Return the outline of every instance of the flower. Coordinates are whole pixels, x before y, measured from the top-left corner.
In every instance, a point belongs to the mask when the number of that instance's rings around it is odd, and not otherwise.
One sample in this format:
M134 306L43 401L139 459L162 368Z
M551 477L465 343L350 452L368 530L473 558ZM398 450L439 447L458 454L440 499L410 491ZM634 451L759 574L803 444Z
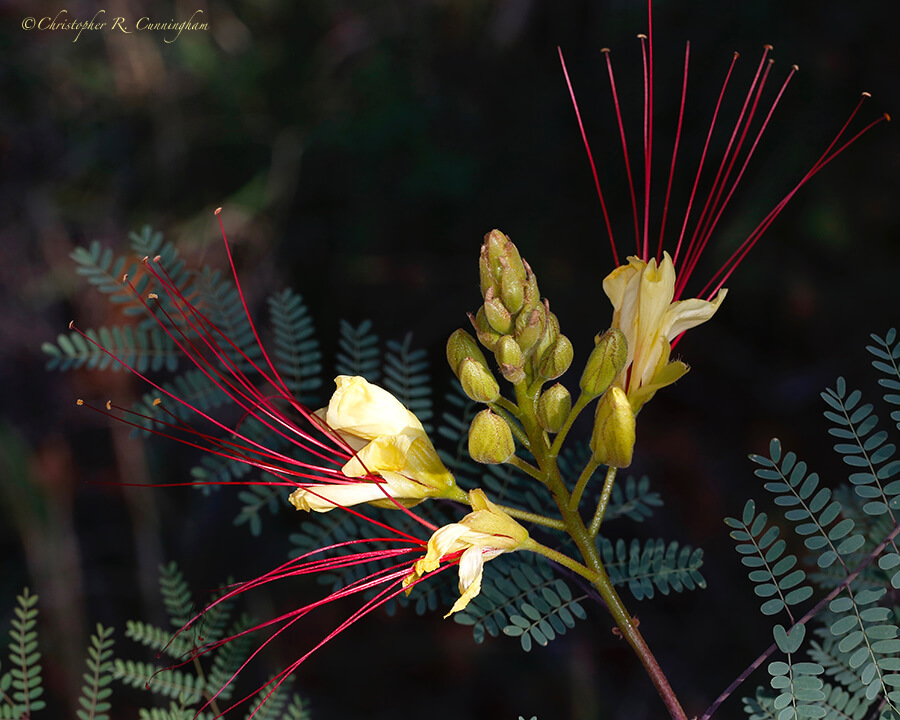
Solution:
M658 265L655 258L646 262L635 256L629 256L628 264L617 268L603 280L603 289L613 305L612 327L622 331L627 341L627 357L625 369L619 376L617 386L624 389L635 414L658 389L672 383L687 371L687 366L679 361L668 362L673 341L684 332L709 320L720 306L728 291L721 288L711 302L697 298L674 301L676 275L670 254L664 251L662 260Z
M428 497L465 497L456 485L452 475L443 464L417 417L387 391L359 376L338 376L335 380L337 388L327 407L316 413L330 430L335 431L355 452L342 468L342 473L349 478L363 478L362 482L321 485L305 485L291 494L290 501L299 510L327 512L337 507L368 503L381 507L412 507ZM384 482L372 481L373 474L379 476Z
M516 551L526 545L529 539L527 530L496 505L490 501L482 490L476 489L469 492L469 500L473 511L457 522L446 525L437 530L429 539L425 557L416 562L413 572L403 581L406 586L438 568L441 563L458 556L460 597L445 617L464 609L472 599L480 593L484 563L502 553Z
M562 50L559 55L595 185L616 268L602 283L614 309L612 326L621 329L628 339L628 369L617 382L625 390L635 412L660 388L672 383L688 370L680 361L669 362L670 352L683 332L710 319L725 297L724 283L801 187L874 125L891 118L884 114L848 138L848 128L869 93L864 94L824 153L738 246L694 299L681 300L688 282L731 201L787 87L799 68L793 65L770 101L763 100L771 69L770 46L766 46L731 128L725 130L724 151L720 159L715 158L713 138L724 121L726 98L739 55L734 53L715 103L695 171L688 182L675 182L685 113L690 59L690 42L685 48L680 109L675 117L671 159L666 158L665 191L658 194L662 200L657 211L652 211L654 192L654 140L654 51L652 28L652 3L648 3L648 33L639 35L643 60L643 128L639 158L642 175L636 183L609 49L603 49L622 150L634 231L635 252L621 267L611 219ZM671 255L664 250L674 214L673 188L684 187L687 201L675 238L670 239Z

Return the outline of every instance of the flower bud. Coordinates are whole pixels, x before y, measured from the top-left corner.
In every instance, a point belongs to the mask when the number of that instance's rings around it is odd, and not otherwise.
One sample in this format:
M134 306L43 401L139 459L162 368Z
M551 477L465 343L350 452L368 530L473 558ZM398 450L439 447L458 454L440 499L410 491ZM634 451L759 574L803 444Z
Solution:
M527 262L523 260L523 265L525 269L526 273L525 281L523 287L523 310L528 311L532 310L540 304L540 294L537 283L536 277Z
M567 337L563 335L559 335L554 345L544 353L539 365L538 372L542 377L548 380L552 380L562 375L570 366L572 362L574 353L572 344Z
M525 374L524 369L525 360L520 347L514 338L510 335L504 335L498 342L494 351L501 372L506 380L513 383L520 382L525 379Z
M510 313L514 315L521 310L524 302L524 268L522 272L522 278L511 268L508 262L504 259L501 264L503 268L501 277L500 288L500 296L504 305Z
M490 325L487 320L483 306L477 310L477 315L468 314L470 320L475 330L479 341L489 350L493 350L501 336Z
M460 365L467 357L479 362L487 368L487 362L476 341L471 335L462 329L459 329L453 332L447 342L447 346L446 350L448 362L453 372L458 378Z
M515 336L516 340L524 354L528 355L543 336L546 328L546 312L543 306L539 305L528 312L524 311L520 313L516 321Z
M484 308L486 317L492 329L502 335L511 332L514 326L512 317L509 311L504 305L501 299L495 295L493 287L491 287L485 294Z
M537 405L537 418L542 428L551 433L558 433L565 423L570 413L572 405L571 394L562 384L556 383L542 394Z
M618 328L611 328L595 339L595 346L586 364L580 382L580 387L585 394L591 396L600 396L611 386L623 369L627 360L627 341L623 333Z
M500 396L499 386L496 380L484 363L469 357L463 360L459 368L459 378L462 388L467 396L474 401L484 403L494 403Z
M558 320L554 313L550 312L549 307L549 303L545 300L546 329L543 336L540 338L533 351L536 366L543 362L544 356L555 344L560 335L560 328Z
M476 414L471 423L468 438L468 448L470 456L477 462L485 464L501 464L506 462L514 455L515 447L512 432L507 424L501 417L487 409Z
M624 391L614 386L607 391L598 404L595 415L595 421L590 446L595 460L611 467L623 468L631 465L635 438L635 415Z

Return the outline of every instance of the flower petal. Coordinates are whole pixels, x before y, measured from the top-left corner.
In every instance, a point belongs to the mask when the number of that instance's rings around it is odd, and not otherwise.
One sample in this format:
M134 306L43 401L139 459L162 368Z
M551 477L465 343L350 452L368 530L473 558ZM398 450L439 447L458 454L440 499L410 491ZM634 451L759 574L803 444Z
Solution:
M359 437L371 440L382 435L398 435L412 431L425 433L419 420L389 392L359 376L339 376L335 378L337 388L328 405L325 416L327 424L334 430L343 430Z

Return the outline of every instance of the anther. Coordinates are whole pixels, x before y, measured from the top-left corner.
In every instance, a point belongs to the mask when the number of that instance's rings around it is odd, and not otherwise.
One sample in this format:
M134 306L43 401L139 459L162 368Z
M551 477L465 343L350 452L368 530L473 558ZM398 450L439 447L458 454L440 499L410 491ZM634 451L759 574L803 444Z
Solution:
M106 403L106 408L109 412L112 408L112 404L110 400L109 399Z
M739 58L740 57L740 53L736 51L733 53L733 57L735 60Z
M123 283L127 283L128 279L128 275L127 273L123 275L122 280Z
M74 320L73 320L68 324L68 328L71 330L75 329L74 328Z
M770 51L774 49L772 45L771 44L767 44L763 46L764 48L764 50Z
M860 94L864 97L870 98L872 94L866 91L864 91Z
M793 64L791 67L794 72L798 72L799 71L799 67L797 64Z
M79 406L83 406L84 405L84 401L80 398L76 400L76 404Z
M644 40L648 39L648 36L645 34L641 33L637 35L638 40L639 39L643 39Z
M606 54L610 53L610 48L603 47L605 48L601 48L600 52Z
M161 260L161 255L157 255L153 258L153 262L155 263L159 263Z
M153 406L157 406L161 405L162 401L161 398L158 397L154 399L152 403Z
M142 259L142 264L146 265L149 261L149 256L144 256Z
M148 295L148 299L158 300L158 295L155 293L149 293Z
M886 113L884 113L884 117L887 122L891 122L891 118L890 114Z
M222 211L222 208L220 207L215 210L215 215L219 215Z

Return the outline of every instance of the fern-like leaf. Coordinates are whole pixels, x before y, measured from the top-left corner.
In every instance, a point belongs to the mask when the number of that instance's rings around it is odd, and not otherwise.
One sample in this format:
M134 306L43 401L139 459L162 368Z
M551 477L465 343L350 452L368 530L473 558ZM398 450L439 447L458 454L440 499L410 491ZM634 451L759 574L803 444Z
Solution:
M427 421L433 416L430 377L428 373L429 363L425 349L412 349L412 333L407 333L402 342L387 340L383 367L385 387L410 410L416 415L427 432L431 432L431 427Z
M180 702L187 706L195 704L201 700L204 689L203 681L199 679L194 675L177 669L166 669L162 670L149 663L128 660L114 659L114 677L130 687L145 690Z
M824 668L817 663L805 662L790 663L781 661L776 661L769 664L767 668L771 676L770 685L779 693L774 699L772 706L778 713L779 720L793 720L797 718L812 718L824 716L819 704L825 701L824 683L819 676L824 673Z
M17 605L11 625L9 648L9 658L13 666L0 682L0 686L5 686L13 692L4 691L15 705L12 717L27 717L45 707L45 701L40 699L43 694L42 679L41 654L38 649L38 634L36 629L38 613L37 604L38 596L30 594L29 589L25 588L22 594L17 597ZM8 705L2 707L9 709Z
M178 359L180 355L170 337L158 327L145 330L127 325L86 330L85 334L98 345L93 344L77 332L59 334L56 344L47 342L42 344L42 351L48 356L47 369L65 371L79 369L118 371L127 365L141 373L177 370Z
M166 565L160 565L160 592L170 620L173 626L180 629L186 624L193 615L195 608L188 585L176 562L173 561Z
M109 716L107 713L111 706L107 700L113 692L109 686L113 678L113 672L112 649L114 644L112 628L105 628L98 623L95 633L91 637L91 644L88 650L87 671L84 677L85 681L79 699L80 708L75 711L79 720L108 720Z
M795 569L798 560L795 555L785 554L786 542L778 538L779 528L773 525L767 529L767 514L761 513L757 514L754 500L747 500L741 519L725 518L726 524L733 529L730 535L738 543L736 548L744 565L750 569L749 578L754 584L754 593L764 600L760 609L763 614L770 615L809 599L813 593L812 586L805 584L806 574L802 569Z
M276 367L292 394L300 401L308 405L315 405L318 398L314 392L322 385L322 356L312 319L309 314L301 296L290 289L286 289L269 297L268 301L272 326L274 333L274 358Z
M366 319L356 327L341 319L339 331L339 351L336 358L336 366L337 374L344 375L359 375L371 382L377 382L380 374L379 368L380 364L379 360L378 337L372 330L372 322Z
M584 596L575 598L565 581L555 577L549 564L539 560L534 562L513 556L495 559L490 576L485 577L481 593L471 601L465 610L453 615L457 623L472 626L475 643L482 643L486 634L496 636L501 632L512 637L518 637L524 650L529 651L535 643L544 645L574 626L576 619L584 619L586 614L580 603Z
M872 364L875 369L887 376L878 380L879 384L889 390L883 397L885 402L891 405L900 405L900 356L900 343L897 339L896 329L891 328L883 338L874 334L870 335L875 342L876 346L867 346L867 350L876 358ZM891 413L891 419L895 421L897 428L900 429L900 410L896 410Z
M613 585L626 585L637 600L654 597L654 587L666 596L672 589L676 592L706 587L706 582L699 570L702 565L703 549L693 549L689 546L680 546L675 540L667 544L661 539L649 540L642 545L636 538L628 544L620 538L615 544L602 537L598 537L598 547Z

